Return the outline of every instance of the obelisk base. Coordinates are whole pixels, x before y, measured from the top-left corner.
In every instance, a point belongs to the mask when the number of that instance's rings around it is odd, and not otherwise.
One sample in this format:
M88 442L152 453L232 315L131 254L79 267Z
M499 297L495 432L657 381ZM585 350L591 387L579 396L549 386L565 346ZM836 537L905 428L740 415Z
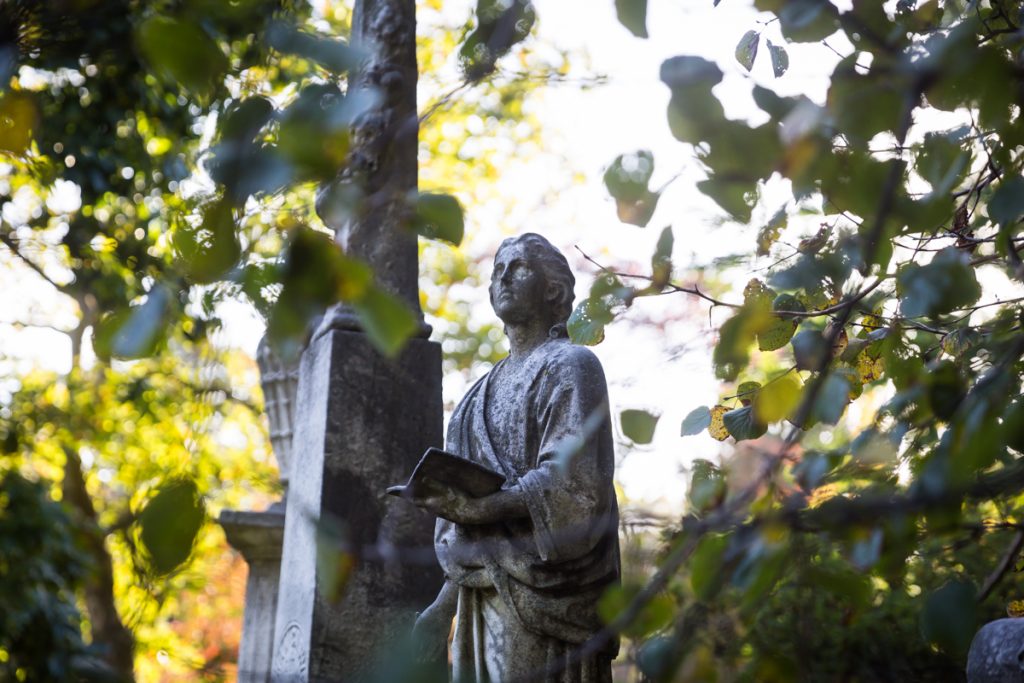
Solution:
M404 482L426 448L442 445L441 346L423 339L412 339L396 360L382 357L362 333L333 329L314 339L302 357L295 414L296 420L275 631L272 676L274 682L339 681L350 683L368 679L379 652L408 633L415 613L434 600L443 578L432 549L434 517L384 493L387 486Z

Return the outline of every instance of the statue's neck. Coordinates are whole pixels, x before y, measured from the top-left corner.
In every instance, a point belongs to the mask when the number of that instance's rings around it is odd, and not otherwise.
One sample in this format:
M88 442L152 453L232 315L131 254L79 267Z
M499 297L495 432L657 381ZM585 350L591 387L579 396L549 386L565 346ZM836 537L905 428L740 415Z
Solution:
M550 327L545 321L534 321L521 325L507 324L505 330L510 342L510 356L514 359L525 358L531 352L547 340Z

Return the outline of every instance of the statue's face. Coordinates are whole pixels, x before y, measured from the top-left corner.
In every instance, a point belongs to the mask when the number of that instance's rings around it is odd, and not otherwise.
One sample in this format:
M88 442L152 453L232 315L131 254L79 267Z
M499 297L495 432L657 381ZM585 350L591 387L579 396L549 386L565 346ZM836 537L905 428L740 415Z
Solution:
M489 290L492 306L499 318L507 324L520 324L543 314L547 306L545 299L548 287L543 274L535 265L528 255L524 246L519 244L513 244L499 251L495 258Z

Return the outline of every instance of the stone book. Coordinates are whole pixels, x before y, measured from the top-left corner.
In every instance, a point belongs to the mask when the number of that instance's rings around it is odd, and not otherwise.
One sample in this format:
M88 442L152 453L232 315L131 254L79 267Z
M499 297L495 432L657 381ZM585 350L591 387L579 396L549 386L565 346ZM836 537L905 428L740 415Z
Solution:
M481 497L498 492L505 481L504 476L488 468L456 455L431 447L424 454L405 485L391 486L386 490L388 494L403 497L415 497L429 490L431 480L458 490L472 497Z

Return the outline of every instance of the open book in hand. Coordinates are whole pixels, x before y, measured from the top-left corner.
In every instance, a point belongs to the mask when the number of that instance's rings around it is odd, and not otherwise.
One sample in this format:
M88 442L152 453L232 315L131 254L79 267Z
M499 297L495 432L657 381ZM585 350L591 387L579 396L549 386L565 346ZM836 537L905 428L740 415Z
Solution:
M445 451L431 447L424 454L405 485L392 486L386 489L388 494L403 497L417 497L430 494L432 481L460 491L472 497L482 497L499 491L505 480L504 476L486 467Z

